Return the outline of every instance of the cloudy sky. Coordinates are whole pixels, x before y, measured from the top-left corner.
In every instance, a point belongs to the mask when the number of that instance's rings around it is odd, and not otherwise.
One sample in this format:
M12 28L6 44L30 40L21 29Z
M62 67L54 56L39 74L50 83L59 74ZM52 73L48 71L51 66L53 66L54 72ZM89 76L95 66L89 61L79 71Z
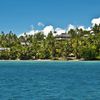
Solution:
M0 0L0 31L3 31L8 32L11 30L17 34L20 34L24 32L29 32L27 33L34 34L32 33L37 32L40 30L44 31L45 33L48 31L52 30L53 31L54 29L59 32L57 33L64 32L66 28L69 29L72 27L73 28L76 26L83 28L87 28L94 24L95 23L100 23L100 0Z

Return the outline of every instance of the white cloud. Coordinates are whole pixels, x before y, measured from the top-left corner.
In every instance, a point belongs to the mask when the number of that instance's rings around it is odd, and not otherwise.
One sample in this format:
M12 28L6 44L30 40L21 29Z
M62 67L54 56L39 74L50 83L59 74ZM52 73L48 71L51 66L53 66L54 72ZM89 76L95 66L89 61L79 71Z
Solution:
M27 35L33 35L39 32L39 30L32 30L28 32L26 32L26 36ZM24 32L23 34L22 32L19 36L20 37L21 36L25 36Z
M57 28L53 29L55 28L51 25L47 26L42 30L45 36L46 35L47 37L48 33L53 32L53 33L54 37L56 35L60 35L61 33L65 33L66 31L66 30L61 28ZM55 30L56 32L55 34L54 32Z
M94 18L94 20L93 18L91 22L94 27L95 24L99 25L100 23L100 18Z
M66 31L66 30L61 28L57 28L55 29L56 33L53 35L60 35L61 33L65 33Z
M84 26L79 26L78 29L86 30Z
M67 32L71 30L71 29L75 29L77 27L73 26L75 25L69 24L67 28Z
M35 30L33 25L31 25L31 30L28 32L25 33L28 35L33 35L39 32L43 32L46 37L48 34L48 33L53 32L54 37L56 35L61 35L59 34L67 32L71 29L76 29L77 27L77 26L70 24L69 24L67 28L68 29L65 29L58 27L54 29L54 26L50 25L46 26L42 29L40 30ZM81 29L89 31L91 30L91 27L86 28L83 26L78 26L78 29ZM100 18L96 19L93 19L92 22L93 26L95 23L99 24L100 22ZM39 21L38 26L44 26L44 24L40 22ZM23 36L26 34L23 33L18 36ZM55 31L57 32L54 32Z
M88 31L91 31L91 27L89 27L85 29Z
M48 25L50 26L46 26L42 31L44 34L45 35L47 36L49 34L47 33L54 32L54 29L52 25Z
M54 29L52 25L48 25L50 26L46 26L43 30L36 30L34 29L28 32L25 33L28 35L33 35L39 32L43 32L45 36L46 35L47 37L48 33L52 32L50 31L54 32ZM22 33L18 36L20 37L21 36L26 36L24 35L26 34Z
M31 30L30 32L26 32L27 35L34 35L34 34L39 32L39 30Z
M86 28L83 26L79 26L78 29L87 30L85 31L90 31L91 29L91 27Z
M42 27L46 26L41 22L37 22L39 23L37 25L41 27Z
M78 25L78 29L80 29L90 31L91 29L91 27L85 28L85 26L79 26ZM77 26L75 26L71 24L69 26L68 24L67 32L71 29L76 29L77 27Z

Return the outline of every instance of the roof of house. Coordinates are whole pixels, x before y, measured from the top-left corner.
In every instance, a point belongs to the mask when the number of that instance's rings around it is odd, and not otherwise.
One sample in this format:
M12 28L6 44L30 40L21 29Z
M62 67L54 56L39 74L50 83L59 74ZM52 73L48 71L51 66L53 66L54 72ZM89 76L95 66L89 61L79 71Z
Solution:
M57 38L70 38L70 35L66 34L67 33L63 33L59 35L54 36Z

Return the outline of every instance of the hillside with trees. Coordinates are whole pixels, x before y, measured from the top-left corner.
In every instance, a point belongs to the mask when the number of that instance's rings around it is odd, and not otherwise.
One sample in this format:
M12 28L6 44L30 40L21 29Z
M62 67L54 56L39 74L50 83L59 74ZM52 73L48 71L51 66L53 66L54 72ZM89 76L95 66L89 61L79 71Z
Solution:
M48 34L46 37L43 32L40 32L34 35L27 35L25 32L24 36L21 36L19 37L15 34L10 31L11 32L7 33L1 32L0 37L0 60L30 60L43 59L60 60L68 60L75 59L92 60L100 60L100 25L94 25L96 26L92 27L90 31L86 30L78 29L79 28L69 30L69 31L58 36L54 36L52 32L48 33Z

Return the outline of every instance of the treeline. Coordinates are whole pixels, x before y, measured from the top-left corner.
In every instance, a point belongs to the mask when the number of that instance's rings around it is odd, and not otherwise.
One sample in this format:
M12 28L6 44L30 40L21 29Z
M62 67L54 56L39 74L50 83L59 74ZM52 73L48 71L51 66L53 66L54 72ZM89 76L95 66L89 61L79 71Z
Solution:
M96 26L92 27L90 31L80 29L76 28L77 29L72 29L68 32L65 34L67 34L71 37L69 38L60 38L58 39L57 37L53 36L53 34L52 32L48 33L48 36L46 36L41 32L38 33L34 35L29 35L25 34L25 36L21 36L19 37L15 34L11 32L10 32L7 34L6 34L3 32L1 32L0 37L0 59L3 60L18 60L16 59L23 60L29 60L34 59L32 60L39 59L54 59L52 60L59 59L63 59L67 60L73 58L74 56L74 59L94 60L99 60L100 58L100 25L94 25Z

